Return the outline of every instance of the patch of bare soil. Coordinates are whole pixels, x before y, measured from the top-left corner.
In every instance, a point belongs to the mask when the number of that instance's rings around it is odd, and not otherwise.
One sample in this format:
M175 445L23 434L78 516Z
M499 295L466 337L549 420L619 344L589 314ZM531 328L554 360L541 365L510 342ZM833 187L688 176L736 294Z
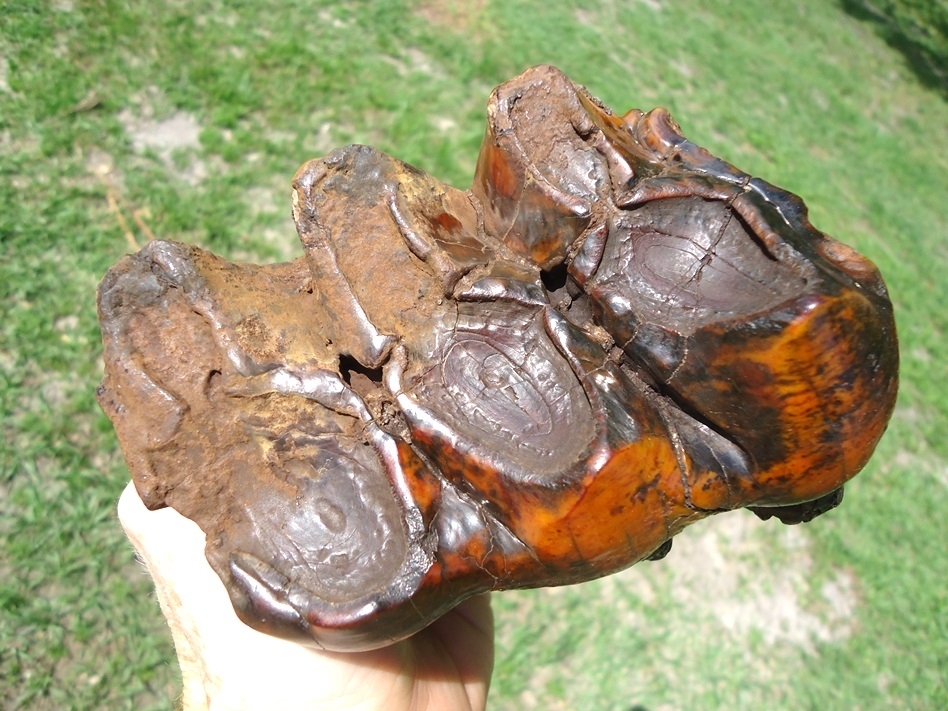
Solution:
M449 0L422 0L417 7L418 13L434 26L442 26L468 36L477 36L487 2L486 0L472 0L468 2L453 2Z
M732 635L745 639L756 633L766 644L789 643L813 654L815 643L841 641L854 632L858 602L858 582L850 571L839 570L826 580L816 576L807 536L801 527L784 527L773 537L767 535L761 523L752 516L731 513L703 522L683 534L666 560L673 598L687 608L707 611Z
M155 151L168 170L192 185L198 185L208 174L204 163L193 153L201 147L199 139L201 127L196 118L188 112L180 111L163 118L156 118L149 98L145 95L135 111L127 107L118 114L118 118L130 139L134 148L138 152ZM186 159L183 163L175 161L176 154L186 154Z

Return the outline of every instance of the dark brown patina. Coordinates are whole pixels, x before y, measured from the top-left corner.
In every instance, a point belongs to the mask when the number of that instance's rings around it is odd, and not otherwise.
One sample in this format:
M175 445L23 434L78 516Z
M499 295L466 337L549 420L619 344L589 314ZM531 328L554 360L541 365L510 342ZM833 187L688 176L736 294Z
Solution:
M898 357L892 310L881 278L871 262L813 228L800 199L739 171L688 141L663 109L616 116L552 67L537 67L498 88L490 99L488 127L471 190L462 192L370 147L350 146L302 166L293 183L293 213L307 256L291 264L236 265L193 246L157 240L108 272L98 291L107 367L99 401L114 422L138 491L149 508L171 506L198 523L207 535L207 558L224 582L239 615L252 626L282 636L311 638L330 650L368 649L409 636L470 595L487 590L564 584L588 580L664 554L679 530L711 514L743 507L792 523L808 520L839 503L843 483L862 469L884 430L896 397Z

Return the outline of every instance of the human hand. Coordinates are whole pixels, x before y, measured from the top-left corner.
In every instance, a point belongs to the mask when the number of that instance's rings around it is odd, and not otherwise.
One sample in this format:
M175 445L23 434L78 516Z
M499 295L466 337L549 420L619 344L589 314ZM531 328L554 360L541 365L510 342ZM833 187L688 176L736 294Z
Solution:
M484 709L493 663L493 619L488 595L468 600L414 636L383 649L359 653L327 652L263 634L238 620L223 585L204 557L205 536L196 524L169 508L156 511L146 509L132 484L128 484L120 499L117 513L126 533L154 579L159 603L171 629L184 680L183 707L186 711L232 711L346 709L400 711Z

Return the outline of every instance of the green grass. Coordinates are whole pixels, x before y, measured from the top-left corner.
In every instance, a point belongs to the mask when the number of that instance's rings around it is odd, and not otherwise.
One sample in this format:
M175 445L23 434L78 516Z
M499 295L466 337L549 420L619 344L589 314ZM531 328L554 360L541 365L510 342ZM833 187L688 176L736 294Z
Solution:
M934 87L939 87L948 97L948 4L943 0L841 0L844 7L861 17L867 18L875 23L888 43L903 52L924 81Z
M102 359L93 301L96 282L110 265L130 249L124 224L141 243L152 233L204 245L233 258L280 259L300 254L288 215L288 181L302 161L349 142L370 143L461 187L470 183L490 88L536 63L553 62L615 109L666 105L692 139L746 170L804 196L815 225L863 251L881 267L896 306L904 368L899 407L873 462L850 486L843 507L803 529L783 529L734 514L687 531L666 560L577 588L498 594L498 659L490 704L497 709L931 709L948 708L948 516L948 256L945 199L948 179L948 106L868 24L821 0L746 2L711 0L583 3L522 1L472 3L453 13L448 2L250 3L166 3L7 0L0 9L0 635L0 706L7 708L167 708L179 685L170 641L150 588L115 522L113 506L127 476L111 427L93 402ZM181 114L198 126L193 143L171 150L135 144L134 130Z

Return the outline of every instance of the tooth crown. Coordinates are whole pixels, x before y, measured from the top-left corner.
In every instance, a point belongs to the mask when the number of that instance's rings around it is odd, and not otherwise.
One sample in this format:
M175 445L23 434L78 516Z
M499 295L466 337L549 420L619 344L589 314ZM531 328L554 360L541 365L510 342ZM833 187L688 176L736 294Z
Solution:
M704 516L741 507L794 524L839 504L842 484L863 467L887 425L897 391L898 353L892 310L881 278L871 262L813 228L800 199L741 172L686 140L664 109L615 115L553 67L536 67L495 90L473 185L464 193L370 147L351 146L304 165L293 180L293 215L307 255L289 265L235 265L195 247L159 240L113 266L98 289L107 373L98 398L115 425L138 491L149 507L171 506L197 522L207 534L206 553L245 622L272 634L310 638L328 649L353 650L382 646L419 630L468 596L485 590L575 583L665 554L673 535Z

